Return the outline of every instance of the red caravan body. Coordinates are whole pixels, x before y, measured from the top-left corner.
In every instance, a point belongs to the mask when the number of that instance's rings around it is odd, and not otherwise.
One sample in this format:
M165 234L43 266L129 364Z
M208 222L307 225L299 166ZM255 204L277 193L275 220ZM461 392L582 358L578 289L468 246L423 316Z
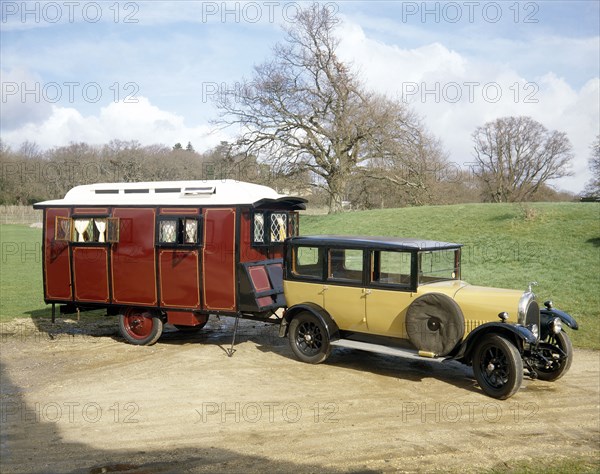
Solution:
M283 239L298 233L298 211L305 208L305 199L281 195L268 187L228 180L136 183L112 183L78 186L69 191L63 199L38 203L34 207L43 210L43 262L44 296L46 303L63 304L73 308L107 307L112 315L130 308L147 309L161 314L164 320L173 324L194 326L205 322L208 314L259 316L284 305L282 274Z

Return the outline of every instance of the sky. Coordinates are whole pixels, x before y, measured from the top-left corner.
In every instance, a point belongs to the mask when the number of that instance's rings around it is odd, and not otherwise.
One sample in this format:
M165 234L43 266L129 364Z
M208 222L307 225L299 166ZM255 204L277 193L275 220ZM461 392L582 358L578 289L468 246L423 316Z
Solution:
M218 91L253 75L253 67L271 58L273 46L284 38L283 27L293 26L295 12L308 3L271 1L227 2L108 1L1 2L0 59L1 85L0 138L15 150L25 141L35 142L43 150L76 142L103 144L113 139L140 141L141 145L191 143L197 151L204 151L224 140L234 140L235 130L220 130L210 122L219 115L211 100ZM472 135L476 128L501 116L529 115L549 129L566 132L573 146L572 176L553 181L554 188L579 193L590 178L588 166L592 143L600 132L600 1L508 1L401 1L360 1L322 2L337 16L338 55L355 68L368 88L409 103L429 131L441 140L454 166L469 169L474 159Z

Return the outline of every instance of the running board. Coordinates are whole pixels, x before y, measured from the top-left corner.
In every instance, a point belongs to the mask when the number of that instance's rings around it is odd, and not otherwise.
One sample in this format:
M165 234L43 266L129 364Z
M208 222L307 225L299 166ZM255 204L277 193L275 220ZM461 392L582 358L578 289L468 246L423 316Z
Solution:
M333 346L360 350L382 354L420 360L429 360L433 362L443 362L444 358L437 357L432 353L407 349L399 348L353 340L345 339L340 339L329 342Z

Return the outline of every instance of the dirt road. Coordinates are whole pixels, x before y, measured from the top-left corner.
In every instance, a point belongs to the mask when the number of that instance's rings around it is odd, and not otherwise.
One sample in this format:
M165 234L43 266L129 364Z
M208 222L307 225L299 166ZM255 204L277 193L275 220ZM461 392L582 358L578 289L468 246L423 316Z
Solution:
M459 364L412 361L337 348L326 364L314 366L296 362L286 341L276 337L276 327L244 321L233 358L224 353L230 342L229 320L211 322L200 334L167 333L152 347L133 347L116 337L114 319L102 325L82 328L66 323L38 332L31 321L3 324L1 347L1 472L161 473L166 472L386 472L479 471L484 468L513 466L521 460L555 457L599 458L600 353L577 350L571 370L561 381L550 383L526 379L520 393L504 403L481 394L469 369Z

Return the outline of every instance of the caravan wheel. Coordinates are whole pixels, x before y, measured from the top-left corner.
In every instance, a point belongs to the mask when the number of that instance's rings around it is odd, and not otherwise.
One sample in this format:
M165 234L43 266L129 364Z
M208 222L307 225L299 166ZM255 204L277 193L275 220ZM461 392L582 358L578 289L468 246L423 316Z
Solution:
M122 336L130 343L136 345L151 345L157 342L162 333L163 323L159 314L151 310L140 308L128 308L124 314L119 315L119 329Z

